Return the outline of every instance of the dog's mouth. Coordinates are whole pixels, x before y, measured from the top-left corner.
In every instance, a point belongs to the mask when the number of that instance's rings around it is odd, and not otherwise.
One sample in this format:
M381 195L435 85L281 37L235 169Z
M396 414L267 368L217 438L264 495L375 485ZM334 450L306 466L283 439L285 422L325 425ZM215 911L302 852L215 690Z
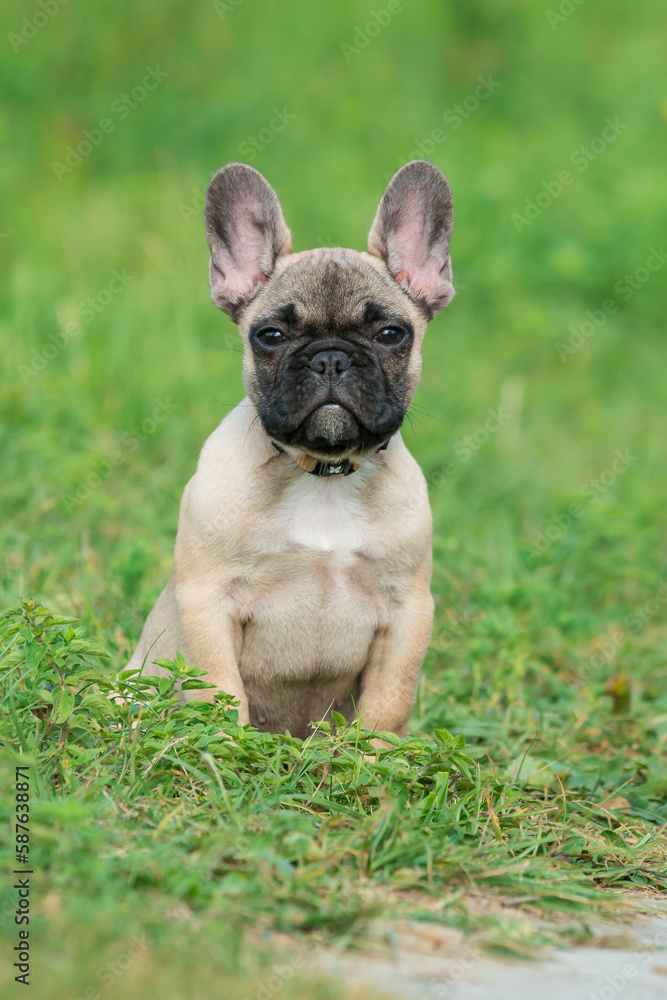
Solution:
M340 455L358 443L361 435L361 426L351 411L337 403L326 403L312 411L303 423L302 443L316 453L324 453L334 455Z
M329 401L313 408L296 427L278 429L265 425L265 429L271 438L279 443L324 460L330 458L359 456L381 447L400 427L403 414L396 411L390 420L383 420L374 427L370 427L350 409L340 403Z

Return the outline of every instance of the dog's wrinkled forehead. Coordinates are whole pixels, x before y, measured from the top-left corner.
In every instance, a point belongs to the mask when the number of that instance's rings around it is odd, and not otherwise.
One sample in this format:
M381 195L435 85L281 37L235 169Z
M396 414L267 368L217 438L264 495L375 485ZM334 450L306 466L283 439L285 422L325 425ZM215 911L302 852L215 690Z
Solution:
M355 325L368 317L368 312L376 306L383 308L388 320L393 312L395 320L401 317L408 319L416 330L425 327L426 317L390 277L386 270L367 254L344 248L320 248L294 254L278 264L270 280L262 286L239 319L239 326L246 331L257 319L270 318L272 311L280 310L291 304L300 324L325 330Z

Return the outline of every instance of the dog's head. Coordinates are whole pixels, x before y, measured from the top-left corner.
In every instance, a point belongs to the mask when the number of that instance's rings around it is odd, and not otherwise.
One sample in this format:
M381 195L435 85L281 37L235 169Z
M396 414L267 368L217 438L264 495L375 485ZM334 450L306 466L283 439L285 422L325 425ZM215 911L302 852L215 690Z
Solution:
M243 380L268 436L286 448L320 458L361 456L382 444L400 427L417 386L421 368L421 343L427 322L454 296L449 247L453 224L452 193L443 172L426 161L412 161L397 172L386 189L370 231L367 253L331 247L292 254L291 239L276 194L260 173L244 164L229 164L214 175L206 195L206 228L210 252L210 298L238 324L244 345Z

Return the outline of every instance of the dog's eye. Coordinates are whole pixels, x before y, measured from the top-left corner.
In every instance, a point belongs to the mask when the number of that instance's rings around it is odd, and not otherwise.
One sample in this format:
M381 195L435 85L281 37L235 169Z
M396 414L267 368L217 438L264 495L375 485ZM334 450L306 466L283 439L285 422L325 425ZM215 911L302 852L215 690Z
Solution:
M288 339L279 331L275 329L264 329L257 336L257 338L262 345L266 347L276 347Z
M405 335L404 331L397 328L388 327L381 330L373 339L385 346L396 346L404 339Z

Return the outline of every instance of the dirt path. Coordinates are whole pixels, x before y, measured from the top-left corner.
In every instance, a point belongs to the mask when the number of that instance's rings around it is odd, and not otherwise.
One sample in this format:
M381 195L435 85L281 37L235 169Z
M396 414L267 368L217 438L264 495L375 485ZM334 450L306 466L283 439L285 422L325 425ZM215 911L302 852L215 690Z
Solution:
M402 922L375 925L368 949L359 954L327 952L318 954L317 970L329 972L348 986L387 996L423 1000L604 1000L667 1000L667 901L643 899L637 902L637 918L629 925L597 925L593 927L594 937L589 946L550 950L535 960L496 959L480 952L457 932L435 924Z

